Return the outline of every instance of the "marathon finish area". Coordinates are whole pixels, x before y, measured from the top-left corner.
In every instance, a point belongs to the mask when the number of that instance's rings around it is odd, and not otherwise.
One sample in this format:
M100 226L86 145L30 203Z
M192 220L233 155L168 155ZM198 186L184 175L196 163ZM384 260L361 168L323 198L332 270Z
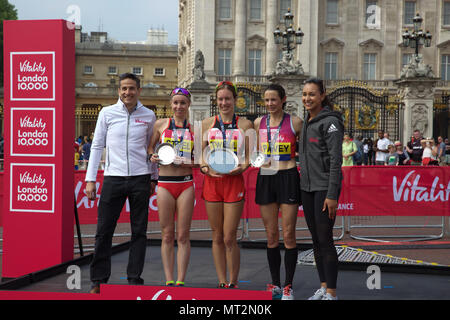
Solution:
M344 178L339 202L338 215L347 216L450 216L449 200L450 192L450 167L402 167L374 166L372 167L343 167ZM89 201L84 191L85 187L85 171L75 171L74 189L79 217L81 224L97 224L97 207L101 192L103 171L99 172L97 182L98 193L96 201ZM242 218L260 218L259 207L254 203L256 179L258 170L250 167L244 174L246 186L246 201ZM207 215L202 197L203 176L198 169L194 169L194 181L196 193L196 199L193 220L207 220ZM149 198L149 221L158 221L156 193ZM25 193L13 198L14 205L22 208L21 199L24 201L22 205L32 205L34 200ZM119 223L129 222L129 208L128 203L124 206ZM48 197L52 192L51 187L45 198L51 207L51 202ZM302 207L299 207L299 216L303 216ZM3 174L0 174L0 184L3 179ZM5 201L1 193L0 200ZM21 188L26 191L31 188Z

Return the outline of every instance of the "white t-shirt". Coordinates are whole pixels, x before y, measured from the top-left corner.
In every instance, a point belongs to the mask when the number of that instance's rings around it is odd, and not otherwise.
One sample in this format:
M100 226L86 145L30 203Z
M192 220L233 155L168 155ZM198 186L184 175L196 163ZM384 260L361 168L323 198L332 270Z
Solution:
M390 140L386 138L382 138L384 139L379 139L377 142L377 149L382 150L387 150L388 145L391 144L392 144ZM384 152L377 151L376 154L376 161L380 161L385 162L386 157L387 153L382 153Z
M432 156L432 151L430 147L426 147L423 149L423 153L422 158L431 158Z

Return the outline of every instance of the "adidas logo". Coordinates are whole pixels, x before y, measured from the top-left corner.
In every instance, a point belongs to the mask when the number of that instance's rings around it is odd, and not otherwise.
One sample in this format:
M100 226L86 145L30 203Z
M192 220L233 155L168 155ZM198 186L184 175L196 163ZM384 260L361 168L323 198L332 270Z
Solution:
M336 125L332 124L331 125L328 130L328 133L336 132L339 130L334 126Z

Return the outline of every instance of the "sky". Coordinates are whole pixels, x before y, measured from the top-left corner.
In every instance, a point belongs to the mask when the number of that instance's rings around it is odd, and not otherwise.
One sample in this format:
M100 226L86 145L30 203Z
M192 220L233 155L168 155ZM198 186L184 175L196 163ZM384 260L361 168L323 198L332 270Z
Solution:
M169 44L177 44L178 36L178 0L61 0L10 0L8 1L16 7L19 20L52 19L63 19L75 22L79 21L82 26L82 32L88 33L92 31L101 31L108 32L108 37L120 41L141 41L146 40L147 29L163 29L168 31L168 38Z

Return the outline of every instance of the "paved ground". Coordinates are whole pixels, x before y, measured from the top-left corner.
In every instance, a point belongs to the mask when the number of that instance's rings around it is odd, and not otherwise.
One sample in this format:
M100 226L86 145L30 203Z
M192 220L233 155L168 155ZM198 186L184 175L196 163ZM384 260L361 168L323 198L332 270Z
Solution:
M399 273L382 273L381 290L367 290L366 282L369 275L363 271L340 271L338 283L340 298L350 300L371 299L450 299L450 295L446 291L450 284L450 276L423 275ZM353 247L401 257L446 265L450 265L450 239L447 235L435 240L419 241L403 241L409 238L393 238L388 242L379 242L363 241L350 237L353 235L375 237L379 235L438 235L442 231L438 228L409 228L351 229L351 235L338 226L342 223L338 220L335 232L336 245L346 244ZM242 249L241 257L240 289L263 290L269 281L269 274L265 251L261 249ZM213 288L216 284L216 276L210 248L193 247L191 261L186 281L189 286ZM352 225L371 225L401 224L430 226L441 223L439 217L412 217L392 220L392 217L359 217L350 221ZM318 282L315 266L304 266L298 265L294 285L297 299L305 299L317 288ZM161 285L163 281L162 267L159 247L148 247L147 259L144 277L147 285ZM64 291L67 275L65 273L21 290L52 291ZM126 284L125 275L127 251L113 256L113 276L110 283L119 284ZM262 226L260 221L253 219L248 226L249 232L244 234L241 228L239 235L246 241L264 240L266 234L261 230ZM194 221L191 240L209 240L211 235L207 221ZM91 254L94 241L95 225L81 225L84 253ZM299 246L304 249L310 244L309 233L305 228L304 221L299 219L297 235ZM130 229L128 224L119 224L116 230L115 245L128 241ZM82 267L82 293L89 290L88 265ZM149 226L149 239L160 239L158 222L151 222ZM78 247L78 239L74 238L75 246ZM75 258L80 256L76 247ZM0 240L2 237L2 228L0 228Z
M340 270L338 280L338 295L341 300L428 300L446 300L450 299L448 291L450 284L450 276L381 272L381 289L368 290L367 284L368 274L363 271L352 271ZM239 288L245 290L265 290L265 285L271 281L264 249L243 249L241 251L241 266ZM215 288L217 280L210 248L194 247L192 251L187 277L185 282L187 286L206 288ZM319 283L316 270L314 266L299 265L297 269L294 282L295 296L296 300L303 300L310 296L318 287ZM145 269L143 276L146 285L163 285L164 279L159 246L148 246ZM69 292L66 286L68 274L62 273L61 274L19 289L19 290L45 292ZM126 284L126 265L128 257L128 251L124 251L114 255L112 261L112 275L109 284ZM77 292L82 293L88 292L90 288L88 265L83 265L81 269L82 280L81 287ZM282 269L282 279L284 279L284 273Z

